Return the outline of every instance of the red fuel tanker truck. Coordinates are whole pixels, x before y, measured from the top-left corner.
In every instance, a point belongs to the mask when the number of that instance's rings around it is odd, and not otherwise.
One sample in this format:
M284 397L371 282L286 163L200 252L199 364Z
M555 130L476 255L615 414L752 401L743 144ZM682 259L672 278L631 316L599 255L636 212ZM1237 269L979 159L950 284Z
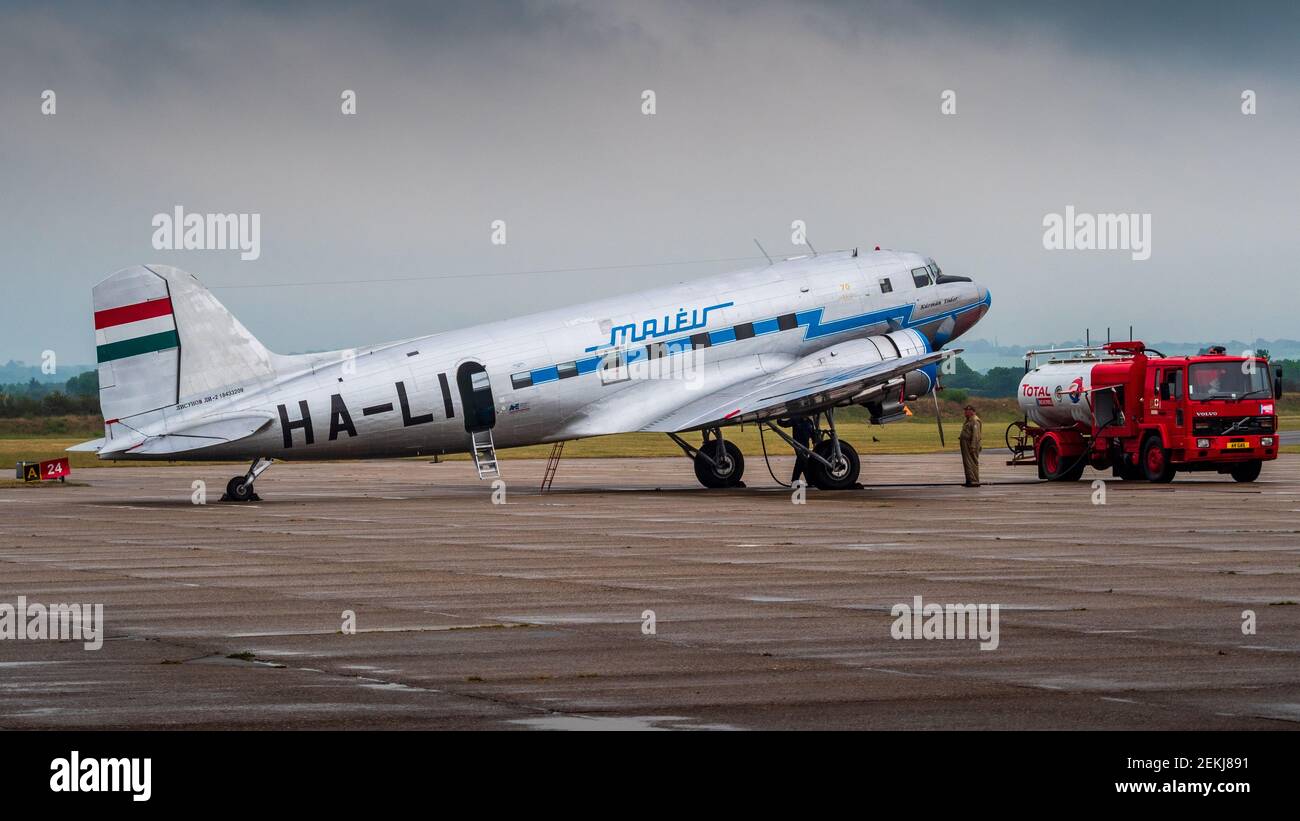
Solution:
M1228 356L1220 346L1203 355L1167 357L1135 340L1096 347L1031 351L1026 354L1026 372L1018 391L1018 403L1025 417L1008 426L1006 440L1013 457L1007 464L1037 464L1040 479L1078 481L1087 465L1099 470L1110 469L1117 478L1169 482L1177 471L1213 471L1230 474L1237 482L1251 482L1259 476L1263 462L1278 458L1276 400L1281 394L1281 371L1271 375L1267 359L1253 356ZM1038 365L1041 356L1052 357Z

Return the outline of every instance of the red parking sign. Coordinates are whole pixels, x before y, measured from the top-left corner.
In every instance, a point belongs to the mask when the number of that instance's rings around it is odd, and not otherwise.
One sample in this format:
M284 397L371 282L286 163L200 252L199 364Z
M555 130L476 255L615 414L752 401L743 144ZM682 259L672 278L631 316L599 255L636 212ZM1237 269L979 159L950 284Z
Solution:
M67 457L57 459L44 461L40 462L40 475L42 481L60 479L70 474L70 463Z

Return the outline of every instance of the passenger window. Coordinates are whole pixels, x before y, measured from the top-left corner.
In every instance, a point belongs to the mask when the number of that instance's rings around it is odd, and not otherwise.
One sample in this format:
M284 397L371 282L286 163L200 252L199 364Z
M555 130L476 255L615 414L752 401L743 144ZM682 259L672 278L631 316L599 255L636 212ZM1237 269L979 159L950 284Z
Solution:
M919 288L927 286L931 284L928 268L923 267L912 269L911 273L916 287Z
M879 280L880 289L882 294L893 292L892 284L890 278L883 278Z

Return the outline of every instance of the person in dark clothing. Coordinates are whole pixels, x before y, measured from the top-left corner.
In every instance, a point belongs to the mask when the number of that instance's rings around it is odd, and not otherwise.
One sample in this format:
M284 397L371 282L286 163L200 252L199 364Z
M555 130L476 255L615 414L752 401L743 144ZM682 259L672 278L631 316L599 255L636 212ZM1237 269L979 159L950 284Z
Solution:
M816 427L808 417L799 417L793 419L779 420L778 424L783 427L792 428L791 435L796 442L805 447L811 449L816 432ZM791 479L792 484L805 474L807 458L800 452L796 450L796 461Z

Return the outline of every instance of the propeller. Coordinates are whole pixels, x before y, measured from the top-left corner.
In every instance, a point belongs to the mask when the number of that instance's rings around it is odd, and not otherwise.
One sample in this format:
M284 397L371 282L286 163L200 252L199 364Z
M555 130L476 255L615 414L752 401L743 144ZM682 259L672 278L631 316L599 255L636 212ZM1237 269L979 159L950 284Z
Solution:
M944 432L941 416L938 395L939 386L936 384L932 394L934 405L936 422L941 443L941 447L946 447Z

